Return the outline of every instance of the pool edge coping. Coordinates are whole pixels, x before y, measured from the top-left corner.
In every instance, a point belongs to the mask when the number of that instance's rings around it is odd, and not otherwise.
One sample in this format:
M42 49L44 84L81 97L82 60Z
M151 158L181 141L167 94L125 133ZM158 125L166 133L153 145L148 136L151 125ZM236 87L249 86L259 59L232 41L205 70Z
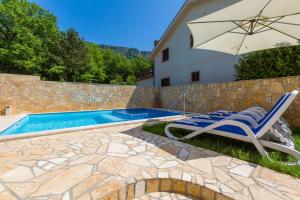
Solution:
M53 130L49 131L33 132L17 135L0 136L0 142L4 142L8 141L19 140L24 139L41 137L54 135L59 134L74 132L91 130L103 128L114 127L126 125L141 124L146 123L161 122L171 120L181 119L185 117L187 117L183 115L176 115L172 116L162 117L148 119L136 120L122 122L118 122L103 124L97 125L85 126L72 128ZM16 123L30 114L31 113L28 114L22 114L17 117L12 121L14 122L9 123L6 128L1 131L5 130Z
M1 117L6 118L13 118L10 122L2 127L0 127L0 132L1 133L11 127L12 126L29 115L31 113L25 113L17 115L5 116L0 116L0 118L1 120ZM1 134L0 135L1 138Z

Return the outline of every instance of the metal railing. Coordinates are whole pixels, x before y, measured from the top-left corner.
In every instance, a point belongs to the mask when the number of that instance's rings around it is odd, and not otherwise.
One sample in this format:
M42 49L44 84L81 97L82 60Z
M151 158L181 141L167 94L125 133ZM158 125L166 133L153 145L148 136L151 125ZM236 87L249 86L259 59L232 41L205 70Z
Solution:
M175 100L168 109L170 110L174 108L178 103L180 100L181 99L183 98L183 107L184 115L186 115L186 96L188 91L191 87L191 85L187 85L184 89L184 91L180 94L178 98L175 99Z

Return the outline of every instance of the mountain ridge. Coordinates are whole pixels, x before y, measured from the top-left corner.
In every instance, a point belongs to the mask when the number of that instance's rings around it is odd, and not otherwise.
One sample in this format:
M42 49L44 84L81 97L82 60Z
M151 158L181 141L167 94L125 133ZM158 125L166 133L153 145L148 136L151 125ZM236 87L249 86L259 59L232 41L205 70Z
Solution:
M137 57L139 56L146 57L146 58L150 56L151 52L152 51L141 51L136 48L125 47L121 46L107 45L100 44L99 46L104 49L110 49L115 51L130 59L131 58Z

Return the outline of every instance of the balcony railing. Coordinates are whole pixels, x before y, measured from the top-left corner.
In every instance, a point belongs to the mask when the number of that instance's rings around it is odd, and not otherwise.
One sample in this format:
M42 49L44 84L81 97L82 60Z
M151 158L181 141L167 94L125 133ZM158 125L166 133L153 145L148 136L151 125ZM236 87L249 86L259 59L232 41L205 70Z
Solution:
M148 79L153 77L153 68L148 68L150 69L143 70L138 72L137 75L137 79L138 81Z

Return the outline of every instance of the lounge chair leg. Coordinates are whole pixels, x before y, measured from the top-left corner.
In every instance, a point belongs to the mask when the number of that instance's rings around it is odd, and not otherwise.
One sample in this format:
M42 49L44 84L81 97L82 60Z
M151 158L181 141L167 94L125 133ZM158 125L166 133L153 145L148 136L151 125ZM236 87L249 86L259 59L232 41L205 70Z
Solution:
M253 133L248 129L244 129L244 130L247 134L249 138L258 151L261 155L263 157L269 157L267 152L265 148L264 147Z
M180 140L180 139L174 136L170 131L171 126L169 125L168 124L165 128L165 133L167 136L168 137L175 140Z
M168 137L175 140L183 140L190 139L195 136L199 135L205 132L205 129L199 130L197 130L193 132L188 135L181 138L179 138L175 136L171 133L170 128L173 128L184 129L183 127L177 126L173 124L170 124L166 126L165 129L165 133L167 136Z
M263 157L269 157L268 154L268 153L261 143L256 139L253 140L251 137L252 142L258 151L261 155Z
M292 163L292 166L293 165L300 165L300 152L293 148L285 146L285 145L280 144L272 142L267 141L263 141L262 139L261 143L266 147L282 152L286 153L286 154L294 156L297 160L297 162L296 163ZM291 164L291 163L287 163L287 164Z

